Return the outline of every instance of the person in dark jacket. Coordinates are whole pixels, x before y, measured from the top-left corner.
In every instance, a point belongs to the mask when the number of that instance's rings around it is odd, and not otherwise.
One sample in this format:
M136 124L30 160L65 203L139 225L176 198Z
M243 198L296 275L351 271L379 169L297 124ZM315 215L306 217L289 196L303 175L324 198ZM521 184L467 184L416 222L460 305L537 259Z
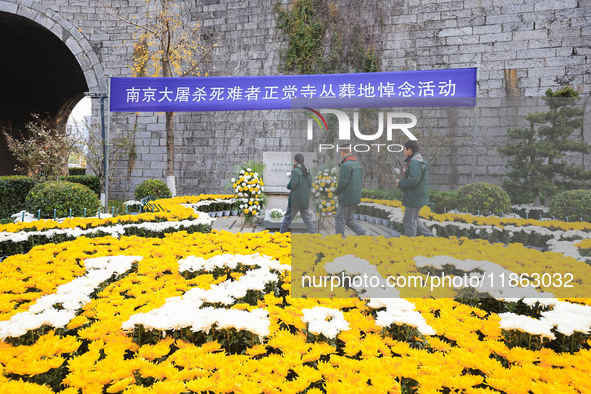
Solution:
M287 186L290 191L288 202L288 206L282 223L279 231L282 233L286 232L294 217L295 217L299 211L309 233L315 233L312 216L308 210L310 197L310 191L312 184L312 178L308 168L304 165L304 157L301 153L295 154L294 166L291 172L290 180Z
M417 235L432 236L431 232L418 218L421 208L429 203L429 189L428 166L427 160L423 158L419 152L419 146L417 142L409 139L404 145L404 152L406 165L401 180L396 180L396 186L402 190L402 204L405 208L403 220L403 224L406 236L413 237Z
M356 157L351 153L350 146L339 147L341 159L339 179L335 193L338 197L338 202L337 213L335 219L335 233L344 236L346 226L358 235L367 235L367 233L359 223L353 217L358 205L361 201L361 194L363 171Z

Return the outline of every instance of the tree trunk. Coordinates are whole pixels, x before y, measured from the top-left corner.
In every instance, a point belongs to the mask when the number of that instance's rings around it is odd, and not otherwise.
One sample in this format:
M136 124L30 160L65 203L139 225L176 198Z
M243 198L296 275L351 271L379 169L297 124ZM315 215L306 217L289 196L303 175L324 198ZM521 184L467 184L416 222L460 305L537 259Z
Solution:
M169 188L173 197L176 196L175 168L175 142L174 131L173 112L166 112L166 136L167 158L167 172L166 170L167 185Z

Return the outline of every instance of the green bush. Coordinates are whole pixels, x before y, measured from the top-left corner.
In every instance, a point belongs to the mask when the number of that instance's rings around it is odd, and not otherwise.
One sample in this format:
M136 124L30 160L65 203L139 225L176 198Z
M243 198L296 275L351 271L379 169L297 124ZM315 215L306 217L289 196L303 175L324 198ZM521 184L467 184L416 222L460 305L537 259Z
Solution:
M147 179L138 186L135 191L135 196L136 200L140 200L146 197L150 196L156 199L167 198L171 198L171 193L165 182L161 180L151 179Z
M442 214L448 211L453 209L457 209L456 196L456 191L430 191L429 198L429 206L434 213Z
M586 222L591 222L591 190L570 190L557 194L551 199L550 208L550 215L554 217L558 220L567 221L565 220L576 221L582 220Z
M362 189L361 196L364 198L377 199L396 200L400 200L402 195L400 190L398 189L394 191L389 190L373 189Z
M472 214L479 214L487 215L491 213L495 215L499 215L511 212L511 202L508 193L498 185L486 183L472 183L461 187L456 194L456 202L458 210L468 212Z
M97 195L87 187L79 184L63 181L52 181L38 184L32 188L26 198L26 206L28 211L35 214L40 210L41 218L53 218L55 208L57 217L67 217L70 213L70 208L72 216L83 216L85 207L87 215L94 215L98 210L100 203Z
M64 181L81 184L89 188L99 196L101 192L101 185L98 176L92 175L71 175L64 179L66 180Z
M85 176L86 174L86 168L84 167L70 167L68 172L69 174L69 176Z
M18 212L25 209L25 199L30 190L35 186L35 182L31 177L23 176L5 176L0 178L0 219L4 218L5 219Z

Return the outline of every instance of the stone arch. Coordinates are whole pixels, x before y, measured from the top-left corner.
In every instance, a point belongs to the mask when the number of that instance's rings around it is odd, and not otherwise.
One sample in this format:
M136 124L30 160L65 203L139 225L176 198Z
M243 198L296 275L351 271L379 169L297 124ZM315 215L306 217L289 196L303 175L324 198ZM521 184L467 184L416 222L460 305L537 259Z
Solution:
M0 46L6 60L0 67L0 78L5 78L0 87L0 128L10 127L16 135L30 119L31 112L49 116L60 126L64 126L72 109L78 101L84 97L84 92L107 92L107 82L101 62L91 44L81 31L70 21L48 7L35 2L26 5L0 0L0 28L4 41ZM5 144L4 137L0 135L0 175L13 174L15 163Z

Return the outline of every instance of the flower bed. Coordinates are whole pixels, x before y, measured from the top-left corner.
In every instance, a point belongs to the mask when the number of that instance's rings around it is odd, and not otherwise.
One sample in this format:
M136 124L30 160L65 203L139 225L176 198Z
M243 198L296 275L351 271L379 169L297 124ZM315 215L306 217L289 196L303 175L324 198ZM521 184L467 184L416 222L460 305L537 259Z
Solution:
M435 295L447 298L384 298L360 299L351 288L336 291L345 298L295 298L290 295L296 278L308 271L326 275L335 274L337 257L352 250L384 277L393 272L387 262L421 276L453 265L455 273L473 262L488 262L518 274L553 267L574 274L582 290L591 282L581 261L556 253L535 251L518 244L500 245L481 240L433 238L383 238L304 235L293 251L291 235L265 232L233 234L214 230L210 233L175 232L159 238L128 236L91 238L81 237L69 242L37 246L25 254L9 256L0 266L0 392L54 393L101 392L173 393L194 392L349 392L352 387L371 392L566 392L589 392L591 368L589 298L561 300L545 298L518 301L489 298L449 298L450 292L443 289ZM303 266L292 264L292 252L299 262L302 244L306 246ZM178 198L173 203L198 203L192 199Z
M574 246L576 246L579 250L581 254L582 255L591 257L591 239L586 239L582 241L575 244Z
M531 246L546 247L551 240L558 241L573 241L591 238L591 223L583 222L542 221L494 217L483 217L466 214L433 214L429 208L425 207L421 212L422 221L429 229L434 230L437 236L450 237L450 236L465 237L473 239L484 239L491 242L520 243ZM378 200L362 199L362 205L386 211L394 229L403 233L402 221L404 209L399 201L393 200Z
M65 219L61 221L43 220L24 223L9 224L0 226L0 255L11 255L26 252L36 245L42 245L50 242L55 243L68 241L80 236L91 237L130 235L135 235L149 237L159 237L165 233L182 230L189 232L210 232L212 221L208 215L199 214L198 210L203 207L223 201L228 201L231 196L205 195L198 196L186 196L154 201L154 203L163 208L160 212L146 213L135 215L124 215L100 219L96 218L79 218Z

